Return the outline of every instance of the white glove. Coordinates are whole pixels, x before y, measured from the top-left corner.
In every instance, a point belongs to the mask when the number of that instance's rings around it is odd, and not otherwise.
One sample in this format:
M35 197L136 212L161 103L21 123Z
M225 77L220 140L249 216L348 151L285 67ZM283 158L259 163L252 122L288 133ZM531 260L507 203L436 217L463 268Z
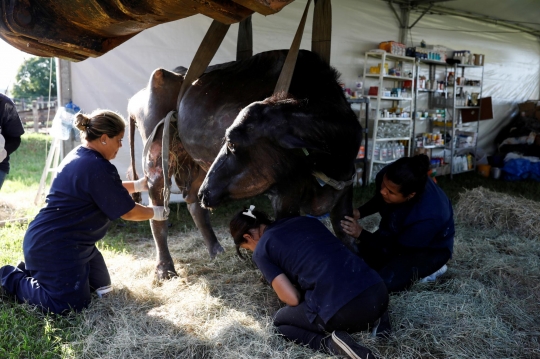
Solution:
M148 191L148 185L146 176L136 181L134 181L134 190L135 192L139 192Z
M159 221L164 221L168 219L169 212L169 208L166 208L162 206L152 206L151 208L153 209L154 213L152 220Z

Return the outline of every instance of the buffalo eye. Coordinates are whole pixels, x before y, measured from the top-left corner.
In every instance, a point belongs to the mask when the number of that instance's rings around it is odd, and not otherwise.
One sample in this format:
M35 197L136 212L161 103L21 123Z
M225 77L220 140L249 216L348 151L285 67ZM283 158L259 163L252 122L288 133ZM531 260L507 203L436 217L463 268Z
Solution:
M233 153L235 152L235 144L231 142L227 142L227 147L230 152Z

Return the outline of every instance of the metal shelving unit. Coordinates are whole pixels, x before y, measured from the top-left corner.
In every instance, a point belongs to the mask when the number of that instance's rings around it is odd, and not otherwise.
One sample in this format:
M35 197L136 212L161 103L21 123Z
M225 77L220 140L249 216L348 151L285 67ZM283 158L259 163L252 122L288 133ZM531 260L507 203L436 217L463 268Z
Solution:
M416 64L414 112L413 113L414 124L413 128L414 138L414 148L417 149L421 148L428 149L430 158L436 157L447 158L446 153L449 149L446 142L451 125L447 120L448 94L448 65L446 62L426 59L417 59ZM418 144L418 135L426 132L430 134L438 133L441 137L442 143L436 144L431 144L427 143L423 140L421 145ZM437 175L442 175L450 173L450 163L445 165L436 167ZM421 87L420 76L425 76L426 80L424 87ZM419 131L420 128L427 131ZM419 118L418 114L422 114Z
M347 101L351 104L356 104L356 103L360 105L358 116L359 121L362 126L363 137L364 141L364 158L357 158L355 161L355 168L358 164L362 164L363 168L362 175L362 185L363 187L367 185L367 168L368 163L367 158L368 158L367 154L369 149L368 140L369 133L368 126L369 121L370 99L367 97L361 97L363 98L348 99ZM364 124L362 124L362 114L363 110L362 107L364 107Z
M365 54L364 72L363 77L364 91L369 91L370 87L377 87L375 95L365 94L372 101L372 120L369 125L373 145L369 151L366 148L366 158L370 153L369 168L367 175L369 182L373 181L380 166L374 172L374 164L383 165L389 164L396 159L382 160L380 152L376 152L380 143L391 142L406 142L406 156L410 156L413 121L411 116L413 109L414 94L411 86L409 90L410 96L401 96L397 93L393 96L385 92L385 87L400 89L399 93L403 94L404 82L408 81L412 82L415 77L415 58L395 55L382 51L370 51ZM408 126L408 131L403 135L383 137L378 136L382 122L387 124ZM409 114L404 117L398 117L392 114L392 109L403 107L401 114ZM379 67L379 73L370 73L370 67ZM399 75L389 73L393 69L400 69ZM387 67L389 72L384 71Z
M480 101L482 97L484 66L478 65L455 64L453 70L455 79L452 87L448 87L452 92L448 94L452 97L448 101L448 112L451 117L452 125L452 141L448 145L451 152L451 162L450 160L451 178L455 174L472 171L476 170L476 161L472 158L472 164L465 169L457 169L457 165L458 157L471 152L476 155L478 141L479 123L481 116L481 110ZM462 133L467 132L473 134L472 145L465 147L456 147L459 145L458 130ZM465 96L465 90L471 90L478 94L477 99L477 105L470 106L468 96ZM471 114L476 120L471 122L463 123L463 110L470 110ZM479 81L478 85L466 84L472 81ZM458 85L458 77L462 79ZM465 76L472 76L472 79Z

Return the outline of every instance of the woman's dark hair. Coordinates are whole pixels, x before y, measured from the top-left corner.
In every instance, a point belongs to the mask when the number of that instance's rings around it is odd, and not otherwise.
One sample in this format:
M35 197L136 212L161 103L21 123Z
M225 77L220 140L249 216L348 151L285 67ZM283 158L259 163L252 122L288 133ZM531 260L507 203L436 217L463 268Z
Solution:
M269 218L265 212L253 209L251 212L255 218L252 217L244 213L249 211L246 207L244 209L238 212L232 219L229 224L230 232L233 238L236 248L237 253L241 258L245 259L245 258L240 251L240 245L246 242L246 239L242 236L245 234L249 234L249 230L257 228L262 224L269 225L273 222Z
M429 157L423 154L420 154L413 157L403 157L394 162L389 165L385 174L388 180L400 186L400 193L405 197L415 192L418 195L422 193L425 187L428 176L428 174L430 163Z
M125 130L125 121L121 115L113 111L107 110L96 110L88 115L81 113L77 113L74 122L75 127L79 129L81 138L87 141L92 141L100 137L105 133L110 139L118 135Z

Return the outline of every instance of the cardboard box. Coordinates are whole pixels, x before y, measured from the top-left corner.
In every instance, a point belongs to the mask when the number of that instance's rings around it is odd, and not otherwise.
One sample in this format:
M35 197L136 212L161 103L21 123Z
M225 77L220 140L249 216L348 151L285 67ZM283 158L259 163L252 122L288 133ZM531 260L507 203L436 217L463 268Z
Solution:
M529 101L522 103L518 104L519 111L522 116L527 117L534 117L537 110L538 105L538 101Z
M480 121L485 120L493 119L493 114L492 99L493 98L489 97L479 99L480 111L480 117L478 113L478 109L461 109L462 121L463 123Z

